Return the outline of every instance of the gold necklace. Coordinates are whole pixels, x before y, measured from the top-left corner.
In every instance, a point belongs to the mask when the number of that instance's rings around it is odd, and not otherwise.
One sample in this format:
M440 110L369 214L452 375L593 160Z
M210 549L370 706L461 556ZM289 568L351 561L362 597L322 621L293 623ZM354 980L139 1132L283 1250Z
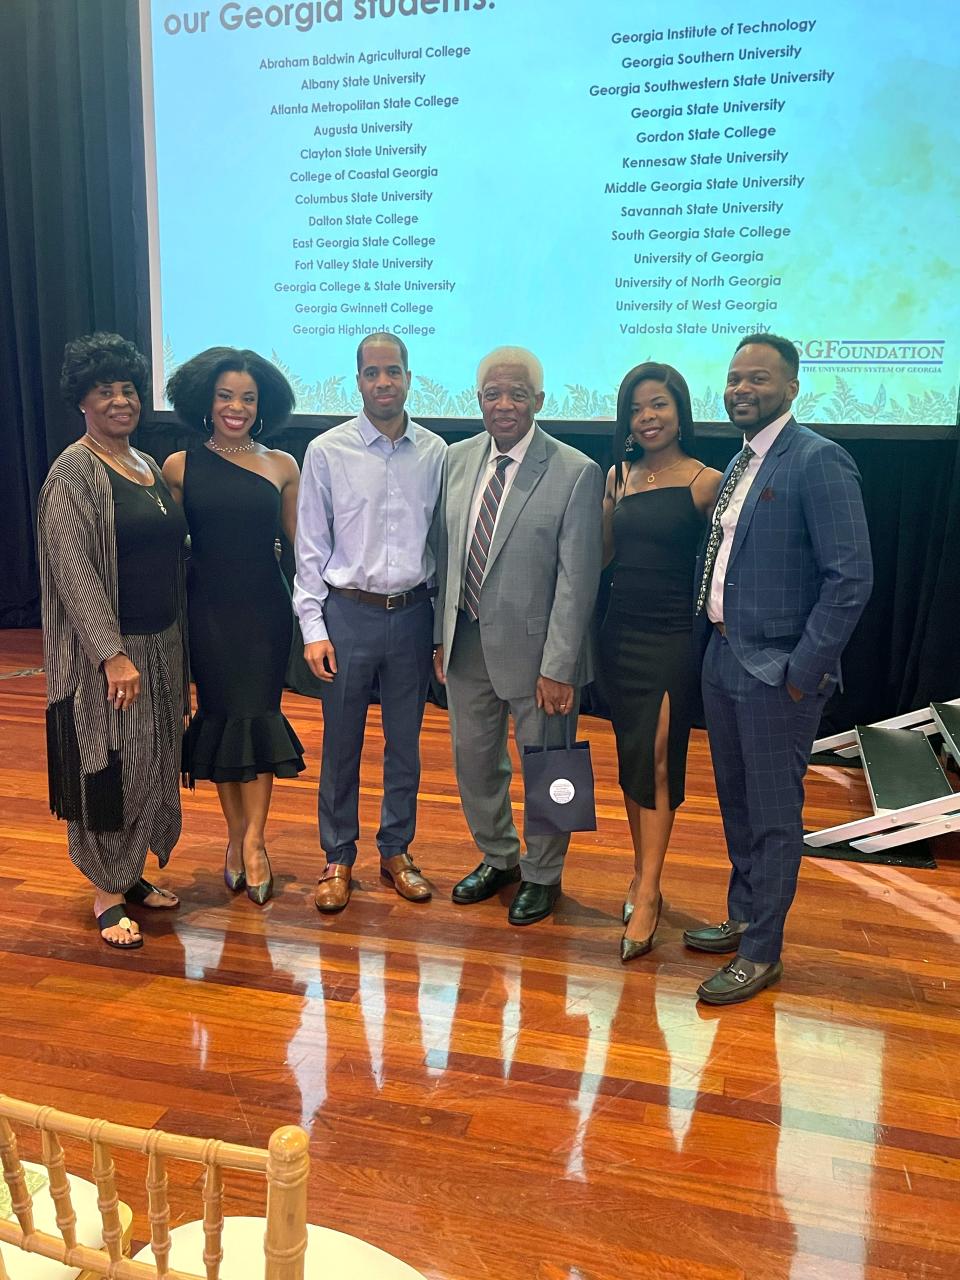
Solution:
M168 514L167 509L159 495L156 491L157 487L155 479L153 485L146 485L138 478L136 473L124 463L123 458L115 451L95 439L90 433L86 431L84 439L89 440L95 451L107 453L113 458L128 478L140 488L144 490L149 498L155 503L164 516Z
M648 470L647 477L647 484L655 484L657 479L657 474L663 474L673 469L688 459L682 457L674 463L664 468L660 469L658 473L653 473Z

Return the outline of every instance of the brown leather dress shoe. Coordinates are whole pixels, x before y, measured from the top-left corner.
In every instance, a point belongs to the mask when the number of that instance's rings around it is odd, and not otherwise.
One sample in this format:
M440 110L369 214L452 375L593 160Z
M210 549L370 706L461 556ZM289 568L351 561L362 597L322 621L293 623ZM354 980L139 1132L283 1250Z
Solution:
M351 893L351 867L343 864L328 864L317 884L315 895L315 903L317 910L323 913L333 913L343 910L349 901Z
M434 887L420 872L408 853L402 853L381 862L381 877L393 886L400 897L413 902L425 902L431 899Z

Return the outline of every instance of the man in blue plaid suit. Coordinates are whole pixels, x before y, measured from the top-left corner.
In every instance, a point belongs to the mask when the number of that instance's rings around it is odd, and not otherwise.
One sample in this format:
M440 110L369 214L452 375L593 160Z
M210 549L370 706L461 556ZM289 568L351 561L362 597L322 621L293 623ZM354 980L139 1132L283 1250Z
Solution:
M703 657L702 691L718 796L731 866L726 921L683 933L686 945L706 952L736 952L735 958L698 988L699 999L715 1005L744 1001L779 979L784 923L795 894L802 849L803 779L825 702L840 678L840 658L869 597L872 585L872 564L858 471L847 451L795 422L790 409L799 389L797 349L789 340L760 332L741 340L729 369L724 398L729 418L744 434L744 449L728 466L698 570L696 634Z

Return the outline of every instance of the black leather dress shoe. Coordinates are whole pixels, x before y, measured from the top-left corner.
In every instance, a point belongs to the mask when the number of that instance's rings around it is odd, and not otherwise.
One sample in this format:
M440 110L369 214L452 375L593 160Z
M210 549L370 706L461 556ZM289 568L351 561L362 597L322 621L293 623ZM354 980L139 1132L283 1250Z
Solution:
M520 880L520 870L519 866L502 869L494 867L485 863L481 864L459 882L452 890L452 900L457 903L466 904L476 903L488 899L504 887Z
M714 953L720 953L738 950L740 940L748 926L746 922L727 920L717 925L685 930L682 935L684 944L694 949Z
M560 883L546 885L523 882L509 908L508 917L509 923L516 925L527 925L543 919L551 913L561 893Z
M700 1000L711 1005L726 1005L745 1001L780 980L783 970L781 962L757 963L738 956L699 986L697 993Z

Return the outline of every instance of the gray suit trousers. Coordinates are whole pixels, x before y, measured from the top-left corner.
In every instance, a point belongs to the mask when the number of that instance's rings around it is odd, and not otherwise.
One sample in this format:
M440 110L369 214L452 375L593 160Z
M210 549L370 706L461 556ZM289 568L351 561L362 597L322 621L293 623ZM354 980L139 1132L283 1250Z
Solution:
M491 685L483 652L479 623L470 621L462 611L458 614L455 639L447 671L447 688L455 770L464 814L485 863L502 870L520 864L522 880L536 884L559 884L570 835L528 836L524 833L526 853L521 862L519 837L513 818L509 791L512 771L507 745L509 716L513 718L515 737L520 753L525 745L540 745L546 721L548 746L561 746L565 735L561 716L548 717L536 706L535 689L528 696L501 701ZM575 731L580 692L575 689L571 728Z

